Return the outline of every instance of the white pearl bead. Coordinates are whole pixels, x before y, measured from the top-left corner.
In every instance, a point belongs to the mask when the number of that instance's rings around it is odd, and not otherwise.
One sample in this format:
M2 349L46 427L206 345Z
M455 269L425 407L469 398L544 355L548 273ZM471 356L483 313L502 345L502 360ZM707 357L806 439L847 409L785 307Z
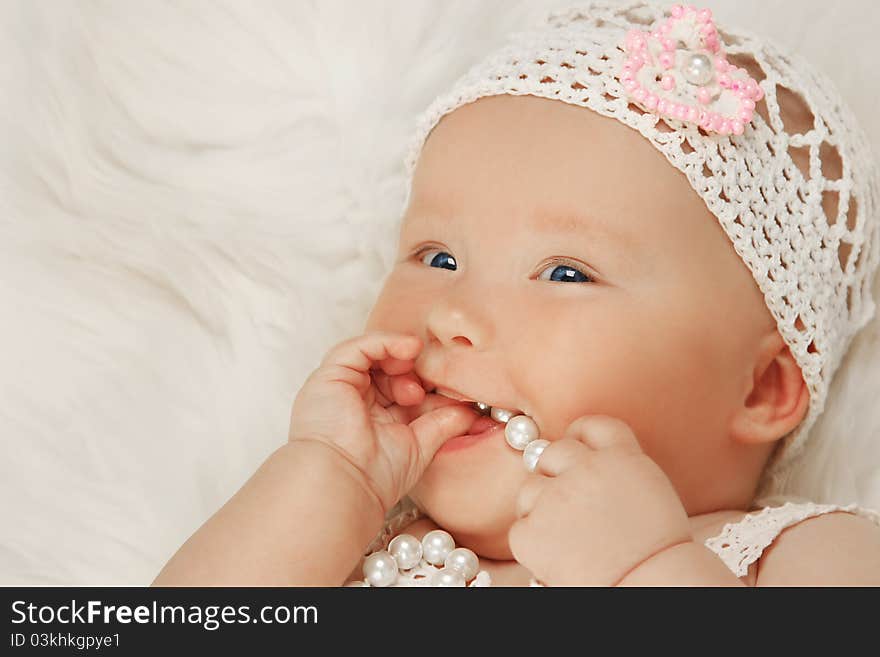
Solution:
M395 582L399 573L399 569L394 557L385 550L381 550L373 553L366 558L363 565L363 572L365 579L371 586L378 587L385 587Z
M447 556L455 547L454 540L450 534L440 529L426 533L422 540L422 545L423 555L426 561L434 566L443 564Z
M433 574L431 584L434 587L465 587L465 580L461 572L452 568L444 567Z
M455 569L462 573L465 582L473 578L477 573L479 566L479 561L477 555L468 548L460 547L451 551L447 556L444 562L445 567Z
M705 85L713 79L714 75L713 65L711 59L706 55L699 52L689 55L682 72L686 80L691 83L697 85Z
M526 467L529 472L534 472L539 458L546 447L550 442L543 439L539 439L531 442L527 445L523 452L523 457Z
M502 408L491 407L491 417L498 422L503 424L509 421L514 415L514 411L509 410Z
M394 558L401 570L407 570L412 568L420 562L422 555L422 545L420 541L412 535L406 534L401 534L392 539L388 546L388 551Z
M538 427L534 421L528 416L524 415L518 415L509 420L505 428L505 437L509 445L515 449L522 450L532 441L540 438L540 432Z

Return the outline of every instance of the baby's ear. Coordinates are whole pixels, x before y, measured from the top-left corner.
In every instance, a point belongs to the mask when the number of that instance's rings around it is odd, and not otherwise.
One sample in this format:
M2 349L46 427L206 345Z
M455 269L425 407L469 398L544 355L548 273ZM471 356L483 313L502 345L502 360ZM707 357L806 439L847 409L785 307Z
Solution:
M731 421L731 436L738 442L753 444L773 442L786 435L800 423L807 411L809 403L809 391L801 373L800 368L784 340L775 328L761 340L754 364L751 386Z

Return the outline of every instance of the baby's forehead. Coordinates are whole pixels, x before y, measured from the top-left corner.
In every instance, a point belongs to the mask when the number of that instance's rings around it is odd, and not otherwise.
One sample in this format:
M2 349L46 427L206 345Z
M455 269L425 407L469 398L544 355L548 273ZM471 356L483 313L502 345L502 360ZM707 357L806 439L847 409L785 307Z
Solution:
M571 239L584 239L615 247L625 247L632 250L638 249L640 245L625 223L591 215L586 208L562 204L557 200L543 202L536 206L521 204L516 213L504 215L504 225L511 228L519 227L528 235L535 237L546 236L564 236ZM431 228L437 229L453 223L469 221L467 208L458 205L448 197L429 191L414 196L403 221L402 229ZM472 221L467 226L474 226Z
M516 219L518 225L540 228L557 228L573 235L580 231L602 232L634 245L646 237L656 239L673 230L693 230L692 222L716 221L681 172L676 169L637 132L615 120L601 116L588 109L545 98L503 95L486 97L460 107L443 117L428 137L416 165L406 220L430 217L441 220L466 211L470 218L500 215Z

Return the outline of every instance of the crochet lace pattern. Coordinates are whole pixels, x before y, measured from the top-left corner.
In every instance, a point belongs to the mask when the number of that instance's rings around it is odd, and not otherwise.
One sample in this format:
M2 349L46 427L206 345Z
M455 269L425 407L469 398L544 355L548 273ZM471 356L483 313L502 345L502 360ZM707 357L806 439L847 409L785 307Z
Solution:
M756 281L784 339L800 367L811 399L804 421L782 439L764 471L758 497L780 489L826 401L829 384L854 335L874 316L875 306L869 287L880 256L877 214L880 176L864 132L829 80L810 69L803 60L786 54L766 39L725 25L718 30L730 62L746 69L764 93L742 135L709 134L695 124L655 115L631 103L618 77L625 54L622 46L628 29L647 29L664 15L664 8L640 1L624 3L596 1L549 13L537 28L511 34L511 42L472 67L445 93L436 98L420 117L405 156L407 207L415 166L426 138L444 115L481 97L505 94L537 96L586 107L637 130L679 170L715 216Z

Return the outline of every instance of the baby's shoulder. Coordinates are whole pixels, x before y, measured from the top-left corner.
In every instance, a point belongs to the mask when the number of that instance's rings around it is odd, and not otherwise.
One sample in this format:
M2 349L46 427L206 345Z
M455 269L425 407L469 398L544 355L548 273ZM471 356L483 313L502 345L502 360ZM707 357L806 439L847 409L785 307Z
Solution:
M780 506L756 507L749 511L720 511L691 519L694 538L716 553L744 583L755 586L794 584L841 585L848 582L862 584L874 577L880 577L880 513L854 504L843 506L805 501L801 503L788 502ZM839 556L843 554L847 555L845 562Z
M758 582L759 586L880 586L880 516L872 517L865 513L856 513L840 509L834 509L825 513L809 517L783 529L761 555Z

